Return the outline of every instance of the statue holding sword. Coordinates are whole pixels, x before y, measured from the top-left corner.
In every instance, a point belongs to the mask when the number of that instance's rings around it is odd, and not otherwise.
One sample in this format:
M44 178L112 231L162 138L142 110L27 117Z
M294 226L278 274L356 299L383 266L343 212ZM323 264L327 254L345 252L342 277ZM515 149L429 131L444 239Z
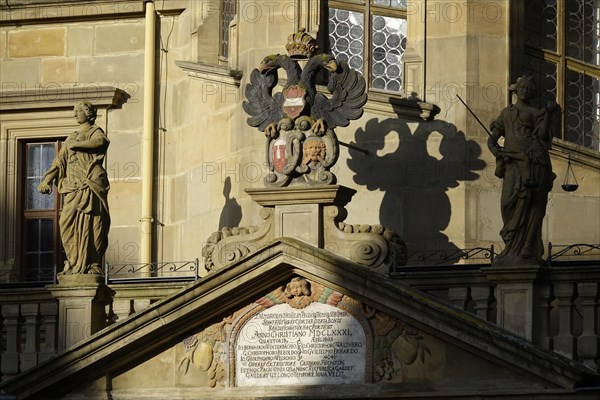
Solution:
M535 94L535 86L531 76L522 76L511 88L516 93L517 101L502 110L497 119L492 122L488 140L488 148L497 159L496 176L503 179L501 202L501 210L503 225L500 234L506 246L495 262L496 265L541 265L544 249L542 239L542 225L546 210L548 196L556 176L553 172L549 152L554 132L560 128L561 109L554 101L548 101L545 108L538 109L530 103ZM498 140L504 137L504 147L499 146Z

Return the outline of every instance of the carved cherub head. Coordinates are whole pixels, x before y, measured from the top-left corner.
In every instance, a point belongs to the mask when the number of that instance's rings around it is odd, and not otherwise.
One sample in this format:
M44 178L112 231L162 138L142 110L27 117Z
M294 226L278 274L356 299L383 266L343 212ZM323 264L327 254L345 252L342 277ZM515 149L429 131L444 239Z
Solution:
M314 164L325 161L326 151L326 145L322 140L313 138L314 139L308 138L304 143L303 149L304 155L302 163L305 165Z
M284 293L286 297L290 298L304 296L308 296L311 294L309 282L305 278L295 277L287 284Z

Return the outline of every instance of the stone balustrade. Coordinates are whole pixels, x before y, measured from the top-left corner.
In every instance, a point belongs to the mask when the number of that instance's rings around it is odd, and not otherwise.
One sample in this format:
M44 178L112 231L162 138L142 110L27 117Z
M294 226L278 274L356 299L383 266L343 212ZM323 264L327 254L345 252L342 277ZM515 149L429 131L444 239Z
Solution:
M145 309L158 300L165 298L182 288L189 283L181 282L134 283L126 283L109 285L110 289L114 292L112 301L106 308L107 320L109 324L113 323L117 323L123 320L133 313L141 311Z
M2 351L0 355L0 376L4 379L18 374L49 358L56 353L56 339L58 313L57 302L45 288L20 288L8 289L0 291L0 306L2 333Z
M540 269L532 283L533 309L529 312L525 304L512 310L504 310L523 315L529 313L532 324L532 341L536 344L583 363L596 370L600 370L598 363L600 356L600 262L595 263L591 262L586 265L571 265L567 263ZM471 312L486 320L502 325L499 320L498 304L503 300L497 298L497 285L489 265L484 266L470 265L462 265L427 267L404 267L395 269L394 278L451 303L457 307ZM523 284L516 280L514 284Z
M43 286L30 287L7 287L0 288L0 325L1 329L0 380L5 380L29 369L46 360L56 354L59 348L58 326L59 316L58 300L54 298L48 288ZM185 286L185 282L162 282L158 283L127 283L108 285L113 299L105 308L105 326L121 321L130 315L146 308L152 303L168 296Z

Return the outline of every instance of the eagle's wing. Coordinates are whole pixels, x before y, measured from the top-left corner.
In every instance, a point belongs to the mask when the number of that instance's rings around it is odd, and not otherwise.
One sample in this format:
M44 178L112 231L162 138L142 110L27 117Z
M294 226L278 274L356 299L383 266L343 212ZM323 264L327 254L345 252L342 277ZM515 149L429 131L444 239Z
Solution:
M246 84L245 93L246 100L242 105L245 112L251 116L246 120L250 126L257 127L260 131L264 131L266 127L272 123L278 123L283 117L282 105L283 99L282 93L277 93L273 97L272 91L277 82L277 72L273 71L264 75L259 72L258 69L254 69L250 76L250 83Z
M332 95L330 98L320 93L316 93L314 105L311 109L311 116L315 119L323 119L326 123L328 128L333 128L339 126L347 126L350 120L354 120L360 118L363 113L362 106L367 102L366 86L364 78L356 71L352 69L344 62L338 61L338 68L335 72L331 74L327 88Z

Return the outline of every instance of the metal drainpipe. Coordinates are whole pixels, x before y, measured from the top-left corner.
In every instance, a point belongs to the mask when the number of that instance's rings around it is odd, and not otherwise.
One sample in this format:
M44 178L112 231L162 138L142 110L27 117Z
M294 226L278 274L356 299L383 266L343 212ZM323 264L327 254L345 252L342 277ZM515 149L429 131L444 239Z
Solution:
M146 23L145 30L144 86L143 136L142 151L142 216L140 220L141 224L140 262L144 263L148 263L152 262L152 233L153 213L153 170L154 136L155 84L155 59L156 15L154 1L145 1L145 19ZM142 276L150 276L150 268L145 267L142 271Z

